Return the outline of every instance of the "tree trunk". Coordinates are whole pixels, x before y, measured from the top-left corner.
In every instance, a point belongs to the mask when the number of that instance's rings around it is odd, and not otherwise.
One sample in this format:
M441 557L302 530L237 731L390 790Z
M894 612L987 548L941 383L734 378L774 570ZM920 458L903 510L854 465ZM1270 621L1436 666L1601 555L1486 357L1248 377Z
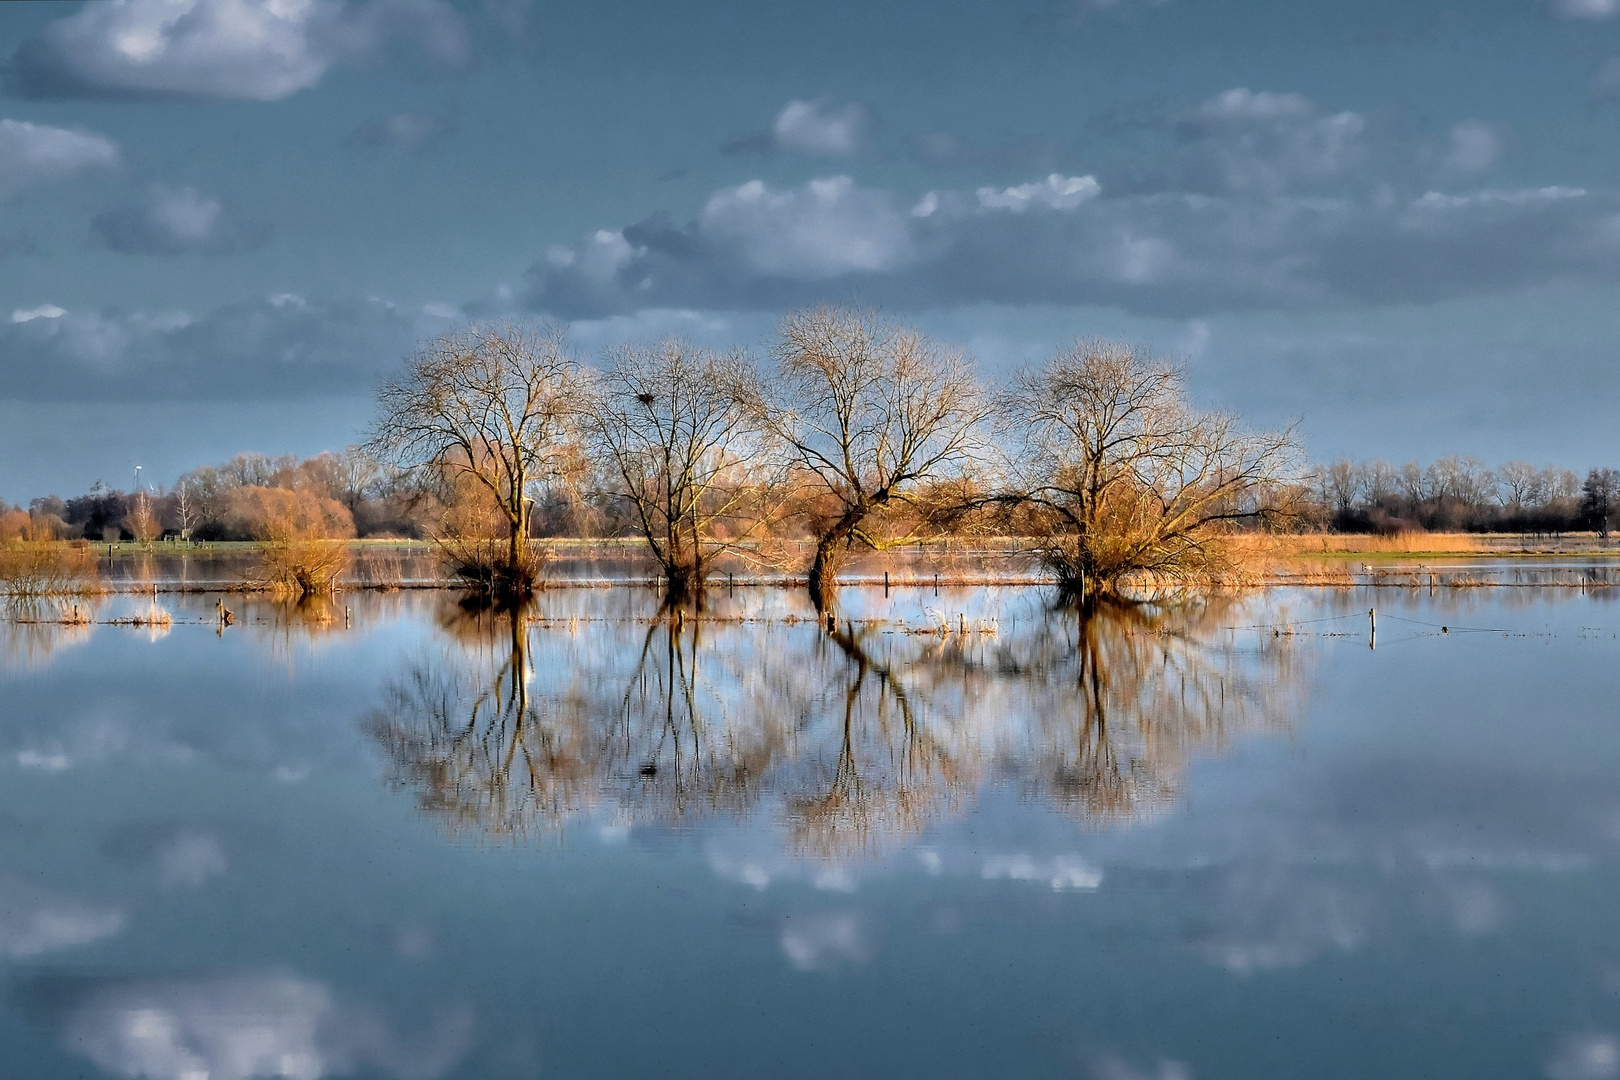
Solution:
M818 611L827 611L836 605L836 575L839 564L842 560L842 546L847 538L842 538L835 535L829 535L818 541L815 556L809 573L808 586L812 601Z

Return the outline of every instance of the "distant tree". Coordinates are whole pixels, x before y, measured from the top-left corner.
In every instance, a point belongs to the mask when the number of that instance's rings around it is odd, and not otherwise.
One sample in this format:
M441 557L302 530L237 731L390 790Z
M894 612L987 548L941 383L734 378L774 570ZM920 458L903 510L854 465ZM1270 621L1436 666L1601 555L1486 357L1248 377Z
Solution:
M1534 507L1542 501L1542 472L1527 462L1514 460L1503 463L1496 471L1497 483L1496 497L1503 509L1511 515L1522 515L1526 509Z
M1595 468L1590 470L1581 488L1581 515L1588 527L1596 530L1604 540L1608 538L1611 519L1616 509L1620 507L1620 471L1612 468Z
M122 522L123 528L128 531L135 540L144 544L150 543L161 535L162 527L150 496L144 491L138 491L128 499L128 510Z
M1318 480L1324 500L1328 505L1337 525L1343 526L1349 520L1363 486L1363 474L1349 458L1341 457L1332 463L1319 469Z

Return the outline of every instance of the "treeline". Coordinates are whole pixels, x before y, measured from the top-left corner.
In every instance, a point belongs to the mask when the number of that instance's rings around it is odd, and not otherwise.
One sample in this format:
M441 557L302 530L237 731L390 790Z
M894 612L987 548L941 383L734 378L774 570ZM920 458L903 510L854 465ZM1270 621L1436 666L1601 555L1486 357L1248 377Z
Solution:
M0 540L12 538L150 542L165 539L204 541L269 539L284 524L301 532L329 538L382 537L421 538L432 512L430 495L410 473L385 467L359 446L301 460L292 455L241 454L222 464L199 467L181 476L172 487L125 492L98 482L85 494L66 499L53 495L32 500L26 509L0 507Z
M426 343L377 392L377 421L361 445L303 460L248 454L185 474L167 491L96 489L72 499L47 498L0 517L0 538L262 540L303 588L330 577L325 539L386 536L430 539L455 577L491 595L522 597L538 582L545 552L530 541L553 536L636 538L644 544L673 597L698 593L720 557L804 573L818 605L831 604L838 571L852 549L878 550L934 536L980 532L1029 537L1065 591L1081 598L1145 578L1189 585L1241 570L1229 536L1241 530L1607 529L1620 499L1620 472L1596 468L1581 483L1566 470L1509 463L1493 471L1471 457L1447 457L1426 467L1340 461L1314 469L1303 468L1293 431L1254 431L1228 413L1199 410L1188 401L1182 369L1131 345L1081 340L999 386L987 386L961 352L859 309L820 308L787 315L767 356L707 350L676 339L615 347L588 364L573 355L560 331L516 325L472 326Z
M1509 461L1492 470L1473 456L1449 455L1424 466L1414 461L1398 466L1381 459L1364 462L1344 458L1313 468L1310 480L1311 506L1302 523L1331 531L1391 534L1414 531L1453 531L1554 533L1591 530L1606 537L1620 515L1620 469L1591 468L1583 479L1567 468Z

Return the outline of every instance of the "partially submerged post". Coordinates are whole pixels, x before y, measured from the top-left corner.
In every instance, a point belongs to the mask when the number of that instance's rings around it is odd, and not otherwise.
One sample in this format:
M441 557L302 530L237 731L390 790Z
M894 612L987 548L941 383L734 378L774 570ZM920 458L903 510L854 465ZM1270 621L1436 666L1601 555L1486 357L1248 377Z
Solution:
M1376 649L1376 619L1375 608L1369 608L1369 649Z

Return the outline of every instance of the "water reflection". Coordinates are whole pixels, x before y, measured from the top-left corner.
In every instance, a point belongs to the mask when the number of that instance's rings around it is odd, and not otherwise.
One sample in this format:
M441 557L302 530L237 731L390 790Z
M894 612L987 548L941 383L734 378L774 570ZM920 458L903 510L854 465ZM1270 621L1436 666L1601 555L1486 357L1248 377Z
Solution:
M681 612L601 619L549 616L544 611L470 612L447 603L440 620L452 645L415 661L391 683L362 724L384 753L389 784L414 794L422 810L453 832L515 837L554 832L582 815L621 825L679 826L708 818L769 815L792 851L832 858L882 850L964 810L983 786L1005 782L1088 823L1105 824L1153 814L1173 801L1188 756L1218 749L1239 730L1287 727L1302 681L1289 641L1229 633L1235 600L1216 598L1180 607L1103 606L1081 613L1048 609L1035 602L1011 619L918 632L887 621L837 622L687 616Z

